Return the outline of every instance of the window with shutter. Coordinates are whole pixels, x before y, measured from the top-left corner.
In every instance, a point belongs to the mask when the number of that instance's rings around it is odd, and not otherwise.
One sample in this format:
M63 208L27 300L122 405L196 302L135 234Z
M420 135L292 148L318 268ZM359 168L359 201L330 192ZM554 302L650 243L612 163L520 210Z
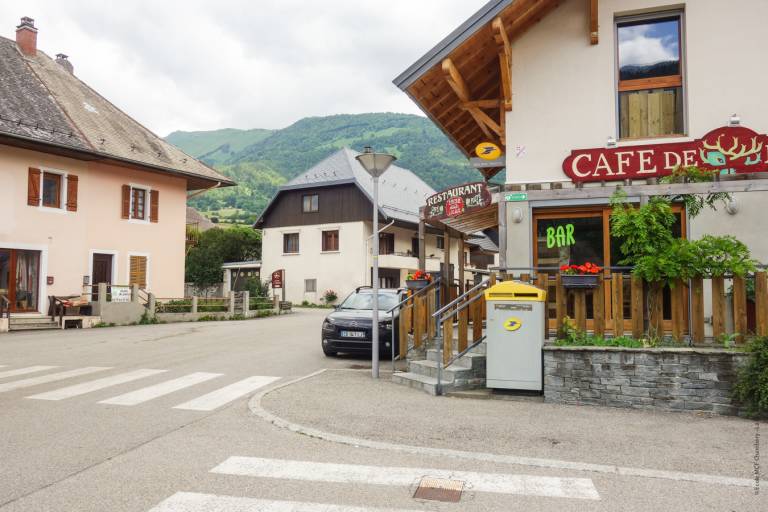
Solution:
M136 256L132 255L129 259L129 285L137 284L141 288L147 288L147 256Z
M40 179L41 173L40 169L34 168L28 168L28 205L33 206L40 206Z
M77 211L78 195L78 177L75 175L67 175L67 194L66 207L68 211Z
M131 191L131 187L128 185L122 185L122 218L126 219L130 218Z
M156 190L150 190L150 222L157 223L159 219L159 192Z
M62 175L49 172L44 172L42 182L42 205L51 208L61 208Z

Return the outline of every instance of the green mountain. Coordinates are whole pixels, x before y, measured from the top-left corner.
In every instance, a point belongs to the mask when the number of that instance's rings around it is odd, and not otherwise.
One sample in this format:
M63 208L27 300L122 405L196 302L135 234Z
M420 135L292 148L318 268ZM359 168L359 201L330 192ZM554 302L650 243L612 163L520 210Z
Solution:
M241 130L229 129L204 132L174 132L166 139L188 153L213 166L237 182L238 186L208 192L191 200L190 204L212 217L218 217L231 222L251 222L256 218L274 194L279 186L342 147L347 146L359 151L369 145L380 151L390 152L398 157L397 165L410 169L436 190L460 183L479 180L481 175L469 166L466 159L430 120L416 115L388 113L364 114L305 118L281 130Z
M241 130L228 128L218 130L193 132L175 131L166 137L167 141L175 145L196 158L204 159L210 164L222 163L230 159L238 152L253 144L260 142L272 134L275 130L261 129Z

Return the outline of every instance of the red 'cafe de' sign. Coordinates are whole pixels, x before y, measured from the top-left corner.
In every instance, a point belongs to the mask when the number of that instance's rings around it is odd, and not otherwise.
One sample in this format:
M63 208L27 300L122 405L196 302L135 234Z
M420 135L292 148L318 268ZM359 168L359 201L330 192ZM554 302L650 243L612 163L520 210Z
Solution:
M764 172L768 171L768 136L759 134L747 128L736 126L734 127L722 127L709 132L702 138L694 141L674 143L573 150L563 163L563 171L575 182L585 182L651 178L669 175L677 167L697 166L704 169L717 170L723 174Z

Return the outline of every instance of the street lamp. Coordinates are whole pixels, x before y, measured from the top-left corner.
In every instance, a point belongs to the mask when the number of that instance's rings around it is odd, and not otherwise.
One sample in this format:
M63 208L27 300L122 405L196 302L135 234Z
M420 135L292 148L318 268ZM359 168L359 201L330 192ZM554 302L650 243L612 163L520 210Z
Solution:
M372 378L379 379L379 325L378 302L379 280L379 265L378 261L379 249L378 216L378 182L379 178L397 158L392 155L381 153L374 153L370 146L366 146L363 153L355 157L371 176L373 180L373 250L372 293L373 297L372 312Z

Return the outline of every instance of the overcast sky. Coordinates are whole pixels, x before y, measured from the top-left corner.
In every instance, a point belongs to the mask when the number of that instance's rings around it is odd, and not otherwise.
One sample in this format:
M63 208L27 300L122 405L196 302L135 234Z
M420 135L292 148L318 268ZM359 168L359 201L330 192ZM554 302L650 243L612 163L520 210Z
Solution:
M5 0L0 3L0 34L13 39L20 17L32 16L38 29L38 47L51 56L61 52L69 55L76 75L162 137L174 130L206 130L226 127L245 128L282 128L305 116L383 111L419 113L415 105L393 85L391 80L482 6L486 0L132 0L128 1L80 0Z

